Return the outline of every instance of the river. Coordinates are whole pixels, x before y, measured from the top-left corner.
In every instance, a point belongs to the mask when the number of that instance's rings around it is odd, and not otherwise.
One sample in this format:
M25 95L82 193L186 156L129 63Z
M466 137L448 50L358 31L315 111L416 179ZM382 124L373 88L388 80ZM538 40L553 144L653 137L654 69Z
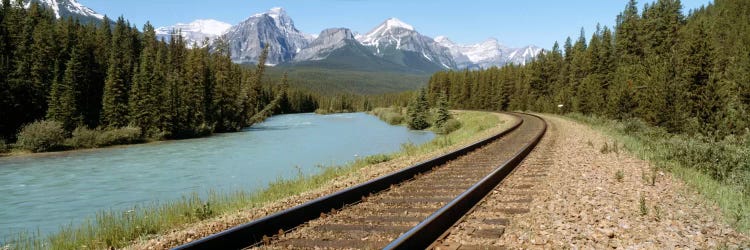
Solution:
M39 232L47 234L57 231L62 225L77 224L101 210L124 210L136 205L177 199L195 192L205 194L210 191L226 192L238 190L256 190L279 178L291 178L298 174L299 169L305 173L315 173L320 170L317 165L343 164L364 156L398 151L403 143L423 144L435 137L431 132L412 131L400 126L391 126L370 115L362 113L328 115L304 114L279 115L237 133L218 134L211 137L89 150L0 158L0 241L21 231Z

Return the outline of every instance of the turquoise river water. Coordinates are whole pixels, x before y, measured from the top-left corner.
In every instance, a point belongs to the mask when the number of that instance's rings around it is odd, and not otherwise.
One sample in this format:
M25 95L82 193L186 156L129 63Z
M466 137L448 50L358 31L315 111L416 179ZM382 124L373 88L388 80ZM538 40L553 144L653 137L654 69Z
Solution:
M423 144L435 137L431 132L412 131L400 126L391 126L370 115L359 113L329 115L297 114L276 116L237 133L219 134L211 137L100 149L4 158L0 158L0 242L21 231L38 232L45 234L53 233L63 225L76 224L95 215L97 211L110 209L125 210L139 204L178 199L195 192L202 194L212 191L223 192L260 189L278 178L291 178L298 174L299 169L305 173L315 173L320 170L317 165L343 164L364 156L398 151L403 143Z

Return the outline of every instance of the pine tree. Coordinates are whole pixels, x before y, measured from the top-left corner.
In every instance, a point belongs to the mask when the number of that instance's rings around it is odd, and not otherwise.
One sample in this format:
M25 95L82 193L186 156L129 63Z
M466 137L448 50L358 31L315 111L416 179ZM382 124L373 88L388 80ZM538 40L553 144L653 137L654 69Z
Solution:
M293 112L293 108L290 101L289 93L288 73L285 72L282 77L282 78L281 82L279 86L280 100L278 110L276 113L281 113L281 114ZM367 100L368 99L363 100L366 102ZM366 106L368 105L363 105Z
M48 96L54 75L55 62L50 58L54 58L57 48L54 38L55 32L53 27L54 17L49 11L40 13L39 21L33 33L33 42L31 51L30 86L34 95L33 106L38 108L42 114L47 111L47 102Z
M265 62L266 62L269 50L269 46L265 46L259 58L256 66L256 70L252 76L249 82L249 90L247 91L245 112L247 115L247 117L252 117L263 108L262 93L262 78L266 68Z
M614 45L614 40L612 32L609 28L605 26L601 34L601 46L600 53L598 57L599 61L597 64L598 72L602 77L601 81L602 93L604 93L605 97L603 101L606 103L606 93L608 93L609 87L612 84L614 73L616 69L616 53ZM599 114L606 114L605 109L603 105L600 110Z
M168 57L168 50L166 42L163 39L156 44L156 55L154 59L154 71L152 72L151 79L152 80L149 95L149 100L153 103L152 110L153 112L151 130L145 130L148 136L152 137L156 136L157 137L166 136L169 127L166 115L169 109L168 109L167 105L169 98L168 86L166 83L166 76L169 70Z
M451 115L449 111L448 110L448 105L446 96L444 93L440 93L437 103L437 116L434 124L436 128L441 129L443 128L447 121L451 119Z
M151 89L156 86L156 63L158 46L154 29L152 25L147 22L144 26L144 42L145 46L141 54L138 66L133 77L133 83L129 98L129 114L130 124L134 125L141 128L142 133L149 135L154 134L157 127L156 118L158 114L156 100L160 98L156 95L155 91Z
M112 39L112 49L109 61L109 67L107 71L107 77L104 88L103 102L102 123L107 126L112 127L123 127L128 125L128 97L131 78L130 71L134 68L130 60L132 49L132 42L129 38L129 28L121 16L115 26Z
M232 71L232 63L230 59L230 53L228 45L224 39L220 38L215 41L215 51L213 55L212 71L213 75L214 87L212 104L213 108L213 120L215 124L215 130L219 132L234 131L239 129L242 125L239 120L243 121L249 118L242 109L249 107L248 95L249 87L242 87L238 90L235 86L234 75ZM249 84L243 81L247 86Z
M79 106L75 101L78 99L80 87L78 85L80 81L84 81L86 76L85 71L87 70L83 65L80 59L85 52L77 47L73 49L71 59L67 62L62 81L55 81L50 96L49 108L47 114L47 119L61 122L66 130L71 131L82 122Z
M586 54L587 46L584 29L582 28L580 32L579 37L571 49L570 58L569 79L569 87L573 93L571 100L571 107L573 112L585 112L582 108L584 96L581 92L582 88L582 82L586 75L590 70L590 61Z
M205 101L206 93L206 88L209 84L209 75L207 61L208 47L191 49L188 53L186 64L185 79L186 88L184 93L183 104L185 108L185 115L186 117L184 130L190 133L204 134L210 132L210 129L206 122L206 105Z
M640 30L641 30L641 19L638 12L637 2L634 0L629 0L624 11L617 16L616 25L616 49L618 52L620 62L624 64L632 64L638 62L643 55Z
M421 89L416 97L408 108L407 114L408 116L408 124L409 128L416 130L422 130L428 128L430 125L427 120L427 116L429 111L429 104L426 97L426 89Z
M184 81L185 49L185 45L182 35L177 31L172 31L169 44L167 50L167 57L164 70L165 85L164 88L164 106L162 130L167 137L174 138L184 137L183 132L186 115L184 101L184 91L185 86Z

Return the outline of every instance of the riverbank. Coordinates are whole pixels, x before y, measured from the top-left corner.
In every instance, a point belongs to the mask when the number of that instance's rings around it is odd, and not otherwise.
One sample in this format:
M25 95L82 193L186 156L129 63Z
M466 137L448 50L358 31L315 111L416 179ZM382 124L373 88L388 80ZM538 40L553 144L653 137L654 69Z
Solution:
M229 228L303 203L353 185L378 177L470 144L474 142L500 132L512 124L513 117L502 114L482 112L462 112L455 112L456 118L462 121L462 128L450 134L437 137L432 142L417 146L407 144L403 145L401 151L390 155L382 155L364 158L354 164L338 167L329 167L322 175L308 176L302 176L296 180L276 183L263 192L267 199L253 203L210 219L170 230L161 234L141 238L133 245L127 247L127 249L164 249L176 246Z

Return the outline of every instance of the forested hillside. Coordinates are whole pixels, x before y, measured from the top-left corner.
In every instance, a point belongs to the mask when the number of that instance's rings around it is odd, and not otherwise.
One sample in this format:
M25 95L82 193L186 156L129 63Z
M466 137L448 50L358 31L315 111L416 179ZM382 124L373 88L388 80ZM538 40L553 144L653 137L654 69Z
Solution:
M742 135L748 133L750 104L750 0L717 0L708 6L683 14L680 0L662 0L645 4L640 11L635 0L631 0L617 19L616 28L600 27L588 38L582 29L580 36L574 40L568 38L561 47L556 42L551 51L546 51L526 66L514 65L477 71L458 71L440 72L433 75L429 83L429 91L432 102L443 91L455 108L507 110L527 110L556 113L576 112L600 115L618 119L638 118L650 124L662 127L673 133L704 134L720 140L728 135Z
M430 74L416 74L400 72L376 71L367 71L351 70L320 67L319 65L313 67L303 66L287 66L282 65L268 68L268 78L273 79L277 78L285 73L289 74L289 82L291 86L310 90L316 93L334 94L349 94L372 95L391 93L416 90L423 86L430 79Z
M255 122L268 113L311 112L317 108L316 99L308 92L290 89L286 83L274 84L261 84L265 81L279 83L278 78L262 80L265 67L244 68L231 62L226 44L220 44L210 52L208 48L186 49L183 38L176 36L166 42L157 40L153 26L147 23L140 32L122 17L114 23L105 18L103 23L82 23L73 19L55 19L54 14L35 3L27 9L9 4L10 0L4 0L0 16L0 104L0 139L15 140L16 134L23 125L45 119L61 123L68 134L77 128L115 129L127 126L139 128L143 137L175 138L188 137L215 132L236 131ZM262 112L269 103L278 108Z

